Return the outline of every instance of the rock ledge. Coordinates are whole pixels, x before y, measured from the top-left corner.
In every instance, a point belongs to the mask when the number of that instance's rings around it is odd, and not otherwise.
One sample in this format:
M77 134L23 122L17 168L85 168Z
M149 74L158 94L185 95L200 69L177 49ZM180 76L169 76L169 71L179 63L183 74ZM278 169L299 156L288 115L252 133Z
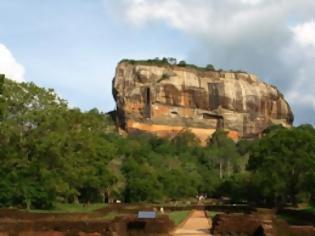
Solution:
M293 120L293 115L289 105L277 88L261 81L253 74L242 72L230 72L210 70L203 70L167 64L159 65L123 61L118 64L113 82L113 94L117 107L117 121L121 130L129 133L148 132L164 137L172 137L182 130L188 128L204 142L219 128L225 129L233 139L259 137L266 128L274 124L280 124L286 127L292 126Z

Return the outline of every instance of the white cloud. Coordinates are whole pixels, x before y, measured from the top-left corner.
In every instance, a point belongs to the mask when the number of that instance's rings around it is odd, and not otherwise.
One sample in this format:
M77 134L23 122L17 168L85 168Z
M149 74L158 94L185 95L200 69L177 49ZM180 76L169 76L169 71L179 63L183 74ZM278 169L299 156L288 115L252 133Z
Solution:
M161 20L174 27L180 29L185 30L189 29L193 30L197 25L199 30L199 28L206 29L208 22L208 10L201 7L196 7L194 1L186 1L187 5L183 5L180 0L131 0L125 1L127 5L124 13L128 20L132 23L139 26L147 24L153 21Z
M307 46L312 45L310 46L315 46L315 22L313 19L312 21L306 22L298 25L292 28L293 31L295 35L295 40L303 46Z
M25 73L25 69L24 69L23 65L19 64L14 57L10 51L5 45L1 44L0 45L0 74L5 74L7 78L9 78L18 82L22 82L25 81L24 77Z
M315 111L315 95L313 94L303 94L293 90L288 93L287 94L287 99L292 102L292 104L298 105L301 106L311 106Z
M315 60L315 48L310 36L312 33L309 27L311 21L309 21L292 28L292 34L293 34L291 42L288 47L283 50L282 57L285 64L285 68L293 68L295 71L294 75L294 79L290 83L290 87L286 93L288 101L295 107L304 107L304 111L307 107L309 112L314 118L315 108L315 66L314 68Z
M262 2L262 0L241 0L242 3L247 4L254 5L258 4Z
M121 0L122 4L119 5L119 11L126 17L128 22L138 25L144 25L156 20L164 21L170 26L190 32L196 32L208 35L220 29L219 33L226 32L232 28L241 28L258 20L261 20L261 16L266 16L273 13L281 16L282 11L286 9L285 5L280 1L276 4L261 4L268 0L215 0L211 1L203 0ZM258 4L262 6L255 8L252 6Z

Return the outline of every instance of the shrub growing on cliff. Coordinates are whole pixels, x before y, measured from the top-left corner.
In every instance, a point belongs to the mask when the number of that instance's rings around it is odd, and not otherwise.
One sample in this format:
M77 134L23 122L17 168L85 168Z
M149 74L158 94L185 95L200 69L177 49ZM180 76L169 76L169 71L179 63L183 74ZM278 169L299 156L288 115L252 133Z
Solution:
M165 57L164 57L161 59L157 57L157 58L145 60L140 60L124 59L120 61L120 63L124 63L125 62L129 63L133 65L144 65L163 66L176 66L188 68L193 69L200 71L216 71L215 67L211 64L208 64L208 65L204 67L198 66L194 64L190 64L183 60L182 60L177 63L177 59L172 57L167 58ZM220 70L218 71L222 71L224 70Z
M182 61L178 61L180 62L176 65L183 67L184 67L188 64L183 60Z
M160 59L159 58L155 58L153 59L144 60L140 60L124 59L122 60L118 63L122 63L126 62L129 63L133 65L138 65L136 64L143 65L147 65L164 66L170 66L171 64L168 58L164 58ZM173 64L173 61L172 62Z
M215 67L211 64L208 64L206 67L206 69L211 71L215 71Z

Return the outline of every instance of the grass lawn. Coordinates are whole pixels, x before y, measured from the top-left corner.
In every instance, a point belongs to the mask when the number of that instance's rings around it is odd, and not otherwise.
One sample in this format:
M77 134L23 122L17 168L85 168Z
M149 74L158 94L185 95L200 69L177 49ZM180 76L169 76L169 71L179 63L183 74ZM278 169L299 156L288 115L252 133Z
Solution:
M308 212L309 212L315 215L315 207L308 207L310 208L306 208L305 211Z
M211 211L207 211L207 214L210 219L211 219L216 215L220 213L221 212Z
M112 220L116 218L118 216L123 216L128 214L120 213L113 211L114 212L110 212L103 217L103 219L108 220Z
M106 207L106 204L102 203L93 203L88 205L78 204L67 204L57 203L54 209L48 210L30 210L30 212L39 213L87 213L92 212L98 209Z
M285 220L290 224L295 225L315 225L315 208L313 207L307 207L309 208L299 209L295 209L297 210L296 214L290 213L292 214L288 214L284 213L278 214L278 217Z
M171 220L176 224L174 225L179 225L188 215L191 212L189 211L175 211L167 213L168 217L169 215L170 220Z
M297 217L290 215L282 214L278 214L280 215L277 215L277 217L283 220L284 220L290 224L294 225L298 225L302 223L300 221Z

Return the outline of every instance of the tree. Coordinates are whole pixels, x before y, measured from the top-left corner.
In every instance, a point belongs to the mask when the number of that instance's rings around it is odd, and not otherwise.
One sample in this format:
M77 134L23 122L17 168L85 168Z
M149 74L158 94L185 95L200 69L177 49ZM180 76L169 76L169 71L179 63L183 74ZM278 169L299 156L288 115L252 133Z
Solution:
M250 193L251 195L250 177L250 173L242 173L240 174L236 174L227 179L226 179L218 186L217 190L217 194L220 196L226 196L230 197L231 201L235 203L242 203L246 202L249 198Z
M2 76L0 73L0 123L3 115L4 109L4 103L3 94L4 78L5 78L3 74Z
M180 62L179 60L178 66L184 67L188 64L183 60L181 60Z
M176 146L178 151L185 149L195 147L199 145L200 144L200 140L188 129L184 129L176 135L172 140L172 143Z
M7 193L0 192L1 205L6 206L17 206L31 208L51 208L57 200L68 202L76 201L80 197L82 201L88 201L92 199L93 195L102 196L113 183L115 179L108 169L108 163L116 156L117 150L116 146L107 138L106 134L113 132L114 128L109 117L95 109L88 112L82 112L78 109L69 109L66 102L57 96L53 90L40 88L32 83L17 83L4 79L3 94L5 100L2 119L0 123L0 185Z
M277 205L288 202L296 205L298 202L297 196L304 191L308 191L304 187L306 179L306 176L311 176L315 169L315 135L313 127L300 126L300 127L288 129L282 128L271 129L265 136L254 145L250 153L250 157L248 166L248 170L252 171L254 181L260 188L260 192L265 201Z
M217 158L219 165L219 171L220 179L221 179L225 176L230 177L234 172L238 172L241 169L240 164L241 157L238 152L237 149L236 144L228 137L227 136L224 130L217 130L213 135L208 141L208 148L214 150L214 154Z
M228 195L234 201L241 202L245 199L259 203L274 205L289 203L296 204L301 196L315 204L315 192L313 187L315 183L315 130L310 124L288 129L278 126L266 129L262 139L251 142L241 141L237 144L228 138L224 130L218 130L209 141L206 147L200 146L200 141L190 130L184 129L171 140L159 138L153 135L142 135L123 137L118 134L111 118L96 109L84 112L77 108L69 108L66 101L57 96L53 90L41 88L32 83L16 83L1 77L0 78L0 102L1 107L0 130L0 207L41 208L52 208L56 202L65 202L69 203L111 201L115 198L120 198L130 202L148 201L152 202L190 198L199 193L206 193L210 196ZM244 167L250 157L246 173Z
M178 64L177 63L177 59L172 57L168 57L170 58L167 58L169 64L174 65Z
M169 64L168 58L164 57L162 59L162 63L167 64Z
M129 158L125 161L124 170L125 174L127 178L125 193L124 192L125 197L125 201L130 202L137 202L148 201L153 202L162 199L163 193L163 188L160 182L158 181L155 169L147 163L140 163L133 158Z
M208 70L214 71L215 69L215 68L212 64L208 64L206 67L207 71Z

